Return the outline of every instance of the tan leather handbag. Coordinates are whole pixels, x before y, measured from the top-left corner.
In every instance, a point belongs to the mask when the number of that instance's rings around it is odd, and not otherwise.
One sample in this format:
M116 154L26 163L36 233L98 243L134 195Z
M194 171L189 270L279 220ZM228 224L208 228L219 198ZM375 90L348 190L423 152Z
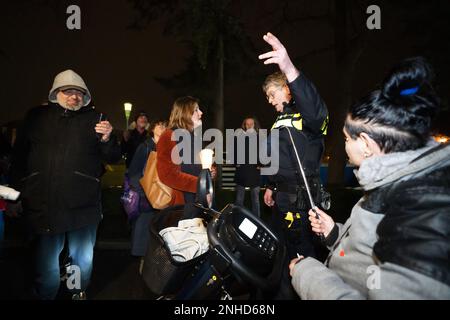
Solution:
M163 209L167 208L172 200L172 188L169 187L161 182L158 176L156 165L157 163L157 153L154 151L152 151L149 156L146 165L143 177L140 179L140 183L146 195L146 196L153 208L158 209Z

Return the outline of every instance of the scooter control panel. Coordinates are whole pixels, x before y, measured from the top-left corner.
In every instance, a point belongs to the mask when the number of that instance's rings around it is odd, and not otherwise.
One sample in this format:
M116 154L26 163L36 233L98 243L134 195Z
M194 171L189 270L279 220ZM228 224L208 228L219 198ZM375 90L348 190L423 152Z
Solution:
M267 232L263 229L258 227L252 222L249 219L245 218L239 226L239 230L247 236L251 241L252 246L256 248L267 256L271 259L274 255L276 251L276 242L274 238Z

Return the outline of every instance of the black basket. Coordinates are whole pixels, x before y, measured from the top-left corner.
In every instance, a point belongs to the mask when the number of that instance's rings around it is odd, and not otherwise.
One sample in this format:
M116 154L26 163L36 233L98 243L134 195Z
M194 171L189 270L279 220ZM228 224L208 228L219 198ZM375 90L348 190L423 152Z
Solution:
M177 227L180 220L194 218L192 211L186 210L184 206L178 206L166 209L154 215L150 222L150 236L148 248L144 260L144 264L142 276L149 289L156 295L163 295L174 294L180 290L188 276L191 274L195 266L206 256L207 252L191 260L184 262L180 262L173 259L169 249L162 238L159 234L160 231L168 227Z

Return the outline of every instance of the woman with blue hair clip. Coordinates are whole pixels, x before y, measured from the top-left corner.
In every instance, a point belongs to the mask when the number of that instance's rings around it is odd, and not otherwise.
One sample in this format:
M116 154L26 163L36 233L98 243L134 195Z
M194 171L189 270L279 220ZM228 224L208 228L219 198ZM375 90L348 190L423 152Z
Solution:
M311 210L309 219L314 232L323 234L330 253L324 264L314 259L301 257L291 260L290 267L293 287L302 299L450 299L450 145L437 143L431 139L431 120L438 113L440 102L432 86L432 70L423 58L412 58L403 61L393 69L379 90L374 91L350 108L343 129L349 161L359 168L354 172L366 195L354 206L350 217L344 225L335 222L324 212L318 209L320 220Z

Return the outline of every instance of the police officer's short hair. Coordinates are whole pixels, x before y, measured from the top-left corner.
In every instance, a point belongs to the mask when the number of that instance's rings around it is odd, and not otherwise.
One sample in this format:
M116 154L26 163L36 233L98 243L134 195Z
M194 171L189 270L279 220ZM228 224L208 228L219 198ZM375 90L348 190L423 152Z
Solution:
M278 71L266 77L266 78L262 86L263 91L266 92L269 87L273 85L278 87L282 87L287 84L287 79L285 74L279 71Z

